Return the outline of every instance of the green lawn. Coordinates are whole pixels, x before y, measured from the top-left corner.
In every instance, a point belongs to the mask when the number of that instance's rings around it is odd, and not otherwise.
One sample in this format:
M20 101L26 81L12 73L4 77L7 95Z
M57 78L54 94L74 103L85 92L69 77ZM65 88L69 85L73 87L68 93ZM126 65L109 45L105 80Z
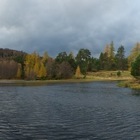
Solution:
M89 72L87 75L87 79L101 79L105 80L103 79L107 80L105 79L112 80L126 80L124 79L128 80L126 79L132 79L133 78L130 73L129 71L122 71L119 77L118 74L117 76L118 71L100 71L98 72Z

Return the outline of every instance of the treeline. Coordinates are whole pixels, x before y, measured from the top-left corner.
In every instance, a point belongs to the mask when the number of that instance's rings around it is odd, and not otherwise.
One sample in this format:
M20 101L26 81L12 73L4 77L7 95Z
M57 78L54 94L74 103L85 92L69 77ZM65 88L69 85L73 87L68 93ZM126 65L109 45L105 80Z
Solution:
M63 79L76 78L80 78L82 73L84 79L86 76L87 72L94 72L98 71L103 70L109 71L114 70L122 71L130 69L132 74L135 73L136 66L135 62L140 54L140 44L138 43L134 46L128 57L125 56L125 50L124 46L120 46L117 50L115 50L113 42L109 43L111 44L106 45L103 52L101 52L99 58L96 58L92 56L90 50L84 48L79 50L76 56L75 57L73 53L61 52L54 58L50 57L47 52L44 52L43 56L41 56L36 52L31 53L33 54L28 54L24 52L20 51L13 50L7 49L0 49L0 79L25 79L29 80L42 79ZM135 69L134 67L135 64Z

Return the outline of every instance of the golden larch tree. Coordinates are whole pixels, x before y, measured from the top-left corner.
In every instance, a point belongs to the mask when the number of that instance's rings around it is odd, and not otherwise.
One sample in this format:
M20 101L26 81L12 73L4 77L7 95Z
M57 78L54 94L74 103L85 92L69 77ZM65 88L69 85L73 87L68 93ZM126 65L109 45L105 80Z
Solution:
M75 75L76 78L80 78L81 72L79 65L78 64Z
M38 75L40 79L41 78L46 77L47 74L46 69L43 63L42 64L41 62L40 67Z

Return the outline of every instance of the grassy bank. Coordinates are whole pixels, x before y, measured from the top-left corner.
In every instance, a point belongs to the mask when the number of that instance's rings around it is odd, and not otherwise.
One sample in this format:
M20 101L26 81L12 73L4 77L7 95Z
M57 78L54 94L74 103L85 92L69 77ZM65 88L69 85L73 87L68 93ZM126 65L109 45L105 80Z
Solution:
M98 72L92 72L87 74L87 79L102 80L129 80L133 79L133 78L130 73L129 71L121 71L119 76L118 74L118 71L100 71Z
M117 75L117 71L102 71L104 72L91 73L86 77L92 78L96 80L116 80L120 81L118 84L118 86L123 87L134 89L140 89L140 80L135 79L132 75L131 77L130 71L125 71L121 72L121 75L119 76Z
M80 79L74 79L76 78L65 80L29 80L31 81L24 80L0 80L0 85L9 85L7 84L12 85L44 85L48 84L63 83L67 83L82 82L100 81L111 80L132 80L132 76L131 76L129 71L125 71L121 72L120 76L117 75L117 73L118 71L101 71L97 72L93 72L87 73L87 75L85 79L84 79L82 74Z
M119 82L118 86L123 87L134 89L140 89L140 80L132 79L134 80L123 81Z
M17 85L21 86L19 85L24 86L37 86L41 85L54 84L59 84L70 83L85 82L90 82L95 80L91 79L69 79L67 80L29 80L31 81L23 80L0 80L0 85Z

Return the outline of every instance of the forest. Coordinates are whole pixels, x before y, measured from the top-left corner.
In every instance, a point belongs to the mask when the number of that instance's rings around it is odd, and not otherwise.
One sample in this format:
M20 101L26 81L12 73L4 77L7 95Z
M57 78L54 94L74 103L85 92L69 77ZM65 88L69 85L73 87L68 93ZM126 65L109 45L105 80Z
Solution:
M61 52L54 58L53 58L45 51L43 55L41 56L36 52L34 52L30 54L25 52L14 50L1 48L0 51L0 79L19 79L32 80L61 79L81 78L82 74L82 78L86 78L87 74L87 72L108 71L118 71L118 72L126 70L130 70L132 75L135 77L139 77L140 75L140 43L136 43L136 44L132 49L128 57L125 56L125 50L124 46L121 45L117 50L115 50L114 43L112 41L111 43L106 45L104 49L100 54L99 58L94 58L91 54L90 50L83 48L79 50L76 56L74 56L73 52L68 53L66 52Z

